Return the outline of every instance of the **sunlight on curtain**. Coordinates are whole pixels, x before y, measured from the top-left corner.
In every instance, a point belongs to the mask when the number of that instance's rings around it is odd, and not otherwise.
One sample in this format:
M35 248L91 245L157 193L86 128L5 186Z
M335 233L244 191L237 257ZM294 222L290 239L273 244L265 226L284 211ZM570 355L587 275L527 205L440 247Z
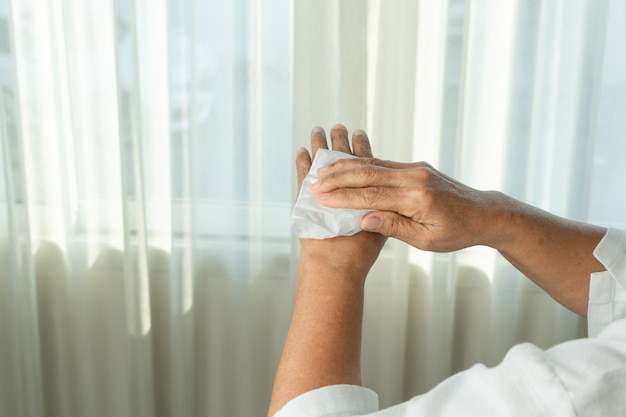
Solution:
M498 189L557 214L599 224L626 227L621 165L626 157L626 9L622 0L586 2L351 0L236 0L231 2L124 0L98 1L0 0L0 265L0 394L0 416L263 416L290 315L298 245L289 235L289 214L294 195L293 150L307 145L310 128L342 122L350 129L367 128L377 157L402 161L425 160L474 187ZM544 347L585 334L584 322L554 303L489 248L473 248L453 254L427 254L390 240L368 278L363 351L364 383L380 392L382 405L390 405L427 390L442 379L479 361L493 366L515 342L529 341Z

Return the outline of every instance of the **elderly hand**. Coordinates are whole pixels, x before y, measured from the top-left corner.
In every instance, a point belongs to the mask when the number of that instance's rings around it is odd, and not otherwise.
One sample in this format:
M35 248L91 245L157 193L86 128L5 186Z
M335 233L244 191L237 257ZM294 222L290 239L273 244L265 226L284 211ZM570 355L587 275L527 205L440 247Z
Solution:
M316 257L324 262L336 264L338 268L346 268L357 273L364 278L380 252L386 240L380 233L360 232L353 236L342 236L324 240L306 239L301 239L302 250L301 257ZM349 142L347 129L342 125L335 125L331 130L331 141L333 150L347 153L363 158L373 158L368 137L362 130L356 130L352 136L352 150ZM296 164L298 183L298 191L312 164L311 156L305 148L301 148L297 153ZM311 147L314 158L318 149L328 149L326 134L322 128L316 126L311 133ZM353 159L357 161L362 159Z
M503 237L501 230L505 201L500 193L479 191L466 186L443 174L424 162L406 164L369 158L354 160L341 160L317 171L322 180L316 183L313 189L322 205L330 207L341 207L379 210L368 214L362 220L361 227L365 230L397 238L419 249L440 252L452 251L475 245L495 246Z

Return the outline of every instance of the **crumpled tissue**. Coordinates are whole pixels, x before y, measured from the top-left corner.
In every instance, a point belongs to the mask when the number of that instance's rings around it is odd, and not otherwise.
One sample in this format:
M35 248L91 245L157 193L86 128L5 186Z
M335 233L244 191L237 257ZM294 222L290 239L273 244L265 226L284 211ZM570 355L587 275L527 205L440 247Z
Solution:
M323 206L318 202L317 195L312 192L311 186L321 178L316 174L320 167L329 165L337 160L357 157L343 152L318 149L310 170L304 180L298 197L293 209L291 219L291 225L294 235L300 238L324 239L339 236L351 236L361 231L360 223L363 216L373 210L360 210L345 208L331 208Z

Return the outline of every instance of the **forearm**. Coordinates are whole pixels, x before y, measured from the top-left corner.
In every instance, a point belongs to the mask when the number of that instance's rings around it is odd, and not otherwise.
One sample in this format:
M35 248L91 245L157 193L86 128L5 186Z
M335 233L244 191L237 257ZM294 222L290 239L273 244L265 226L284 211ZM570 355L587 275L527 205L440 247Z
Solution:
M324 386L336 384L360 384L360 360L364 281L368 270L361 265L355 268L344 266L338 267L332 264L328 256L322 256L314 251L302 250L293 316L276 376L269 412L270 417L290 400L303 393Z
M561 218L499 193L492 193L497 202L500 213L498 217L498 230L490 245L497 249L506 259L526 276L542 288L561 304L582 316L586 316L589 292L590 273L604 270L603 265L593 257L593 251L606 232L604 228Z

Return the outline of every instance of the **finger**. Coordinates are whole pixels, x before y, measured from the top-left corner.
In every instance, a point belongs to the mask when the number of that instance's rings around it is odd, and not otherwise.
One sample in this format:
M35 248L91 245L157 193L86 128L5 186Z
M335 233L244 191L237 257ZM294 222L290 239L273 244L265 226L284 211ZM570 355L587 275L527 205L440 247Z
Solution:
M325 131L321 127L317 126L312 130L311 135L311 140L312 158L314 159L317 153L317 149L328 149L328 146Z
M312 163L311 158L307 149L305 148L301 148L297 150L296 159L296 167L298 186L298 190L297 195L299 195L302 184L304 179L307 175L310 169Z
M424 249L429 245L423 242L427 227L408 218L397 213L385 211L377 211L365 215L361 221L361 228L365 231L378 233L388 237L394 237L420 249Z
M372 152L370 142L368 137L365 131L358 129L353 133L352 138L352 147L354 155L361 157L368 158L372 158Z
M421 200L415 198L415 194L410 190L402 188L374 187L369 187L365 188L344 188L325 193L318 195L318 202L325 207L336 208L369 209L383 211L393 211L409 217L416 211Z
M366 157L360 158L342 159L320 169L318 173L321 177L325 177L335 172L339 171L348 170L363 166L376 166L394 169L407 169L423 167L428 167L432 168L428 163L424 162L406 163L383 160L376 158L369 158Z
M389 187L395 188L412 185L413 180L419 180L418 174L410 170L391 169L373 165L366 165L355 168L339 171L328 175L324 175L322 179L315 184L313 191L318 194L332 191L341 188Z
M331 138L332 146L333 150L347 153L352 154L349 143L348 134L346 127L340 124L334 125L331 130Z

